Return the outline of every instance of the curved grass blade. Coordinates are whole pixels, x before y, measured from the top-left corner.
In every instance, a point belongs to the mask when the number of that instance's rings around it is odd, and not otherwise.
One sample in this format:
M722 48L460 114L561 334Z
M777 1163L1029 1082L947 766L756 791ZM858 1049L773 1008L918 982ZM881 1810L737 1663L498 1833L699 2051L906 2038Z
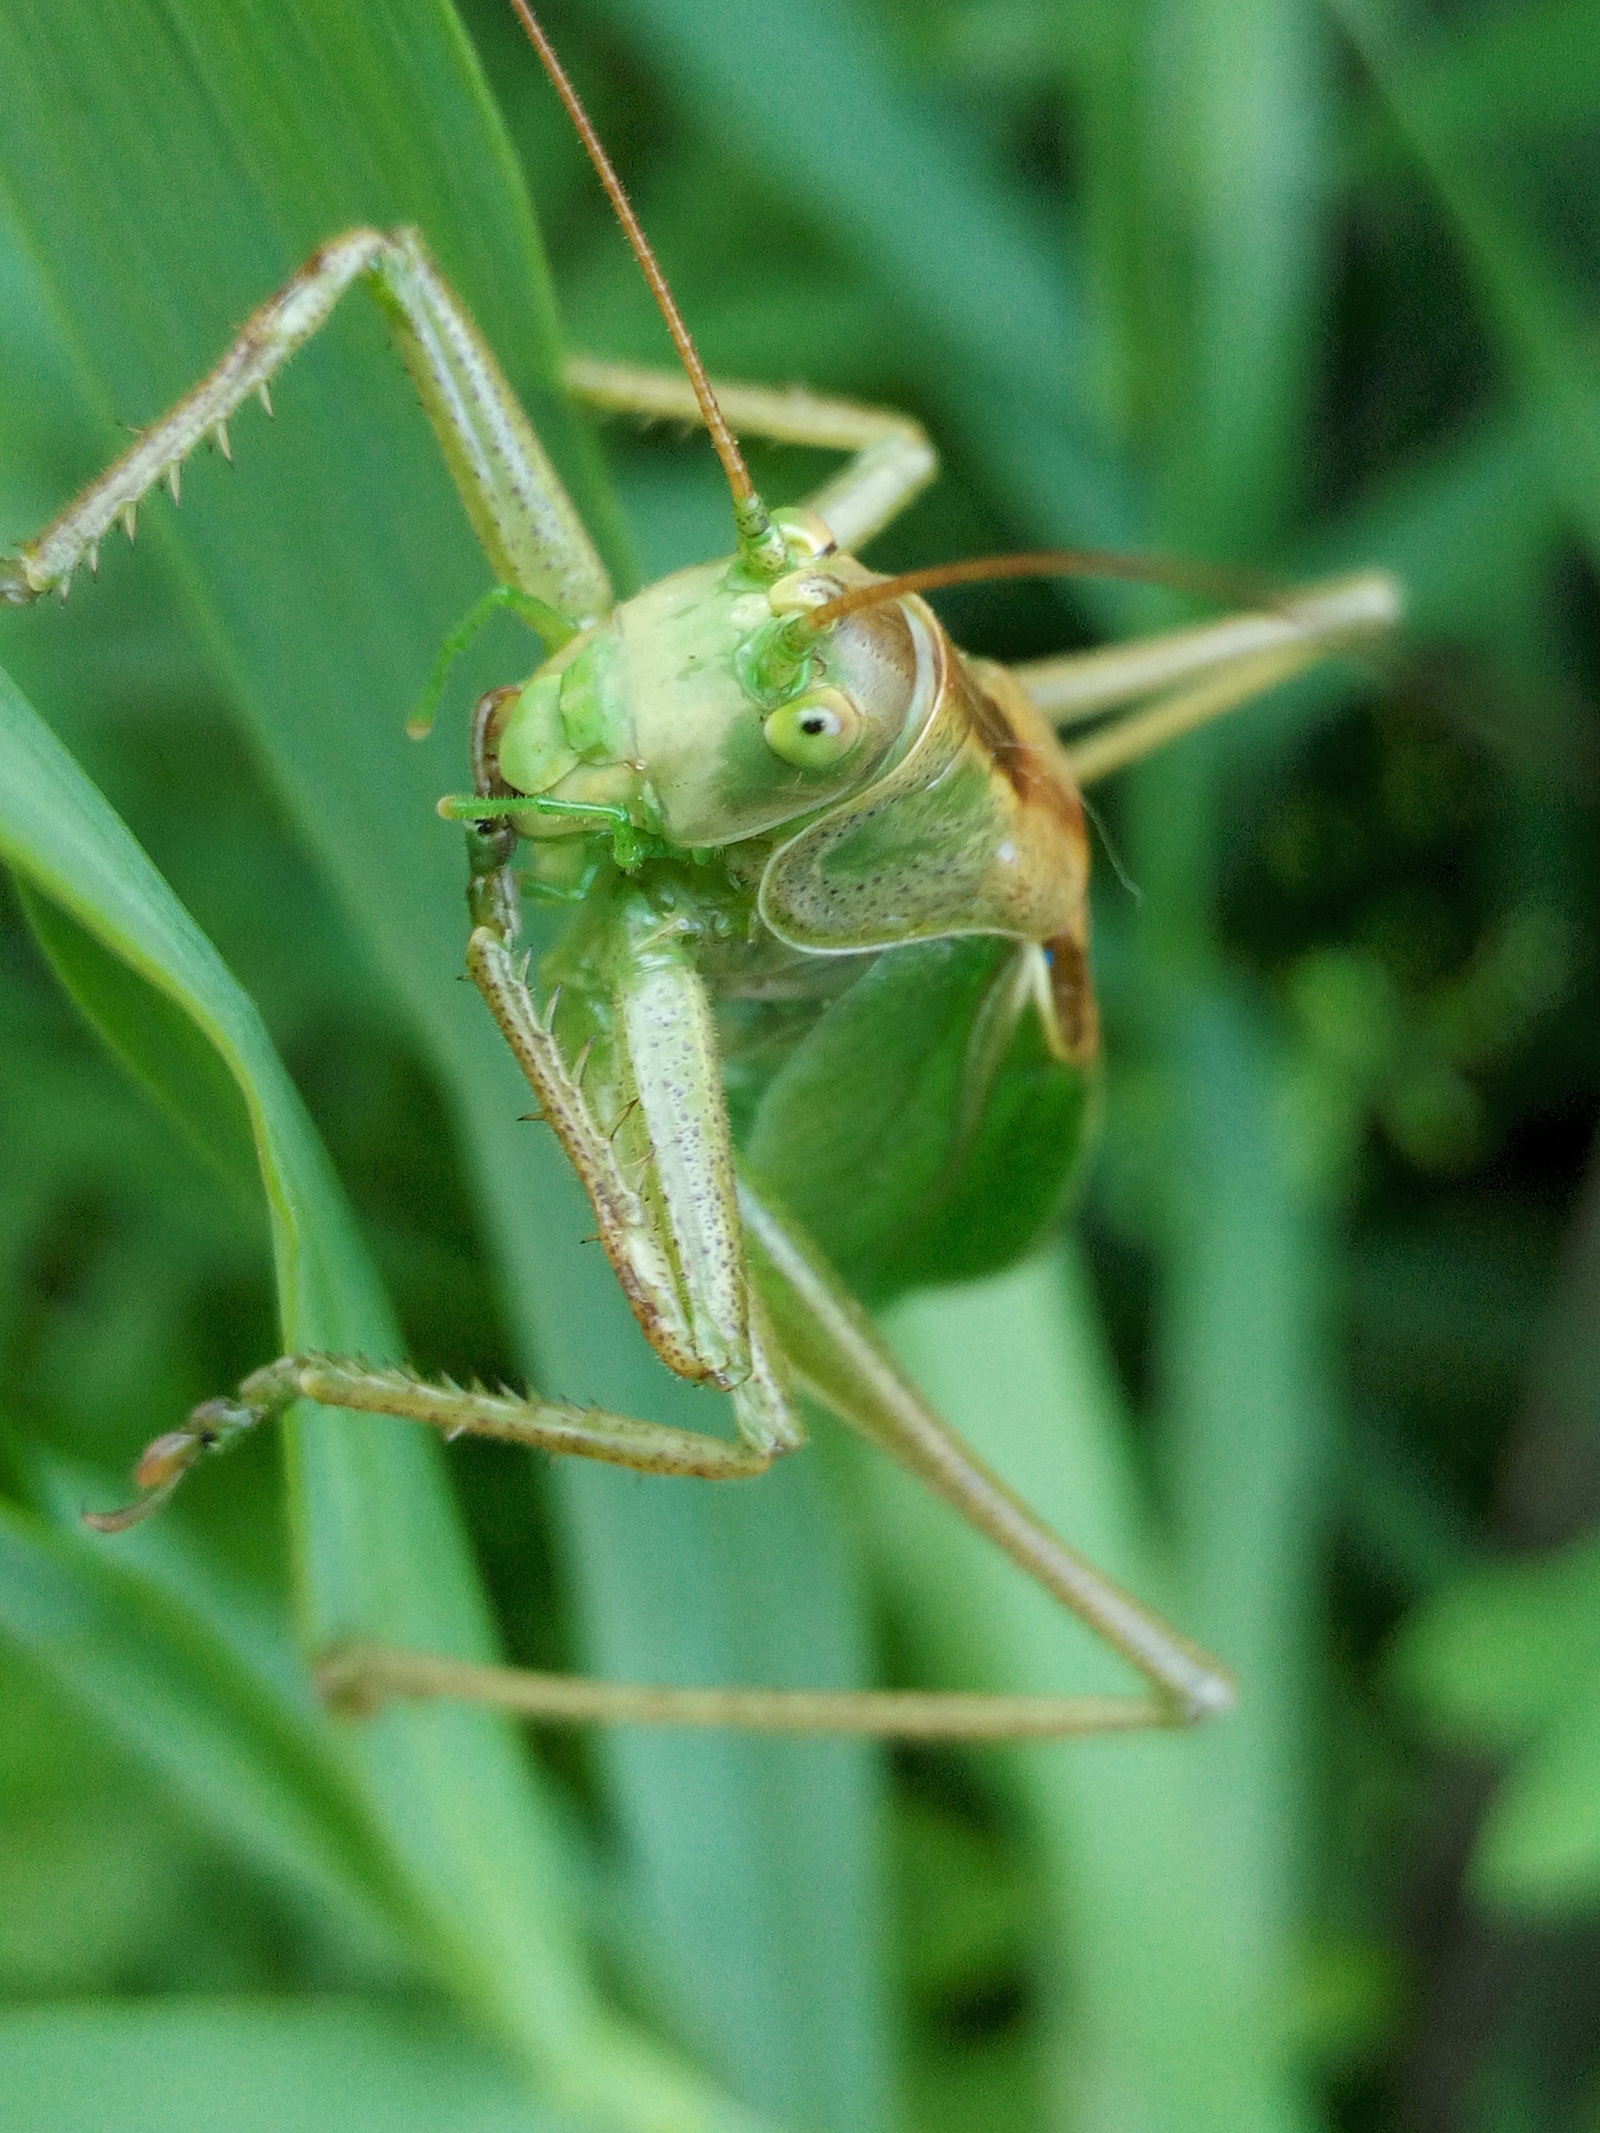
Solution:
M164 503L149 514L197 624L309 844L342 896L358 939L424 1035L455 1108L521 1351L544 1383L658 1419L707 1421L707 1404L670 1382L644 1347L598 1255L581 1252L589 1210L555 1151L517 1121L527 1100L487 1018L457 985L463 938L459 841L433 815L445 758L407 745L399 730L445 632L482 588L485 572L399 371L371 320L352 311L284 374L273 434L238 425L235 473L195 463L176 525ZM64 15L26 12L0 23L0 61L17 121L0 140L0 184L60 317L97 425L72 445L85 472L108 454L116 416L155 414L215 357L223 331L328 233L356 222L418 221L523 389L554 359L541 259L509 152L453 16L430 0L370 12L252 0L228 11L148 0L126 9L79 0ZM640 1865L641 1913L654 1930L663 2011L765 2105L843 2127L882 2117L888 2050L876 1956L875 1779L865 1748L697 1741L605 1743L615 1813ZM728 1497L576 1471L558 1476L585 1656L599 1671L667 1678L853 1681L862 1668L862 1606L812 1461L765 1489ZM293 1497L309 1614L319 1635L354 1626L344 1581L356 1563L407 1641L470 1654L481 1628L442 1620L403 1517L375 1516L308 1427ZM485 1905L518 1907L498 1876L506 1847L473 1819L453 1831ZM394 1759L392 1812L414 1783L443 1796L450 1773L409 1769ZM559 456L587 517L594 500L577 450ZM27 631L71 630L71 614L22 618ZM560 2003L540 2019L564 2034Z
M1048 1894L1072 1968L1039 1984L1070 2094L1058 2105L1064 2123L1099 2124L1114 2116L1200 2133L1248 2125L1265 2133L1307 2133L1313 2117L1284 2019L1302 1909L1297 1853L1306 1591L1317 1538L1307 1507L1320 1453L1304 1332L1309 1284L1297 1189L1276 1134L1271 1063L1238 1019L1214 1013L1189 1033L1184 1057L1193 1107L1215 1106L1210 1130L1189 1119L1183 1143L1194 1190L1173 1272L1176 1307L1170 1324L1176 1547L1161 1547L1083 1272L1073 1258L1041 1261L958 1294L912 1299L893 1314L895 1346L941 1407L1026 1496L1106 1568L1203 1635L1239 1669L1240 1708L1213 1728L1179 1738L1099 1741L1072 1755L1031 1748L1007 1752L1000 1763L1040 1839ZM941 1682L1039 1692L1123 1686L1082 1633L899 1483L862 1464L875 1515L891 1523L901 1599L919 1658ZM1233 1286L1249 1283L1253 1307L1241 1316Z
M1600 374L1593 357L1594 305L1582 277L1564 269L1557 246L1563 233L1556 215L1539 213L1544 163L1565 149L1581 154L1582 133L1533 148L1521 99L1506 99L1497 71L1487 71L1466 111L1459 96L1436 95L1435 64L1425 42L1397 35L1385 11L1366 0L1339 0L1335 12L1370 70L1391 118L1454 225L1509 383L1539 411L1545 445L1543 478L1583 536L1591 557L1600 556L1600 452L1595 443L1600 405ZM1564 11L1550 9L1543 67L1552 84L1569 74L1555 55L1572 28ZM1580 82L1593 65L1593 36L1586 32L1575 78ZM1592 117L1592 88L1582 117Z
M419 1927L417 1954L439 1983L578 2108L632 2128L736 2123L683 2073L606 2015L592 1996L561 1895L559 1863L526 1759L508 1728L484 1711L395 1712L346 1736L375 1827L406 1885ZM189 1015L233 1073L248 1113L272 1217L286 1345L398 1353L394 1330L321 1147L252 1007L134 841L4 676L0 674L0 855L141 980ZM488 1618L445 1480L439 1446L406 1426L331 1416L293 1426L290 1459L302 1494L322 1492L343 1525L344 1552L330 1553L311 1634L364 1630L439 1649L492 1653ZM181 1107L172 1051L147 1042L139 1065ZM170 1024L116 1006L104 1016L128 1048L130 1029L170 1038ZM396 1536L407 1545L403 1569L395 1571ZM108 966L100 967L99 995L109 997Z
M319 1915L394 1959L396 1939L413 1943L426 1930L410 1888L376 1830L357 1783L303 1688L297 1704L257 1671L236 1641L161 1583L82 1534L53 1527L36 1514L5 1503L0 1506L0 1633L144 1762L163 1776L196 1822L314 1905Z

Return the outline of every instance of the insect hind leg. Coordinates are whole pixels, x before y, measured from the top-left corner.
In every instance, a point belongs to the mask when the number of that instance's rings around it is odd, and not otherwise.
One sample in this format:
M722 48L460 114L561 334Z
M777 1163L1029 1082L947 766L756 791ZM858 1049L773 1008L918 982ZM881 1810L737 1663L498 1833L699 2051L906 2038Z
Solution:
M777 388L718 379L712 382L719 406L737 435L849 453L849 463L804 502L826 523L839 546L852 551L888 525L937 473L938 457L920 422L896 410L823 396L799 387ZM600 411L695 423L702 419L690 381L680 373L572 355L565 364L565 381L574 396Z

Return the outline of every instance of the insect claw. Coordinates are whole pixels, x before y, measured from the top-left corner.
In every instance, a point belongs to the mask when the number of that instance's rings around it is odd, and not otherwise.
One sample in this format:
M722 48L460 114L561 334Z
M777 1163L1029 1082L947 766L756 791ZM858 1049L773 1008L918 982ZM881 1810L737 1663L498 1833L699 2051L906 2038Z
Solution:
M166 470L166 481L175 507L181 505L181 462L174 460Z
M255 389L256 395L267 416L271 418L274 412L267 381L263 379L257 382Z
M233 457L226 419L219 419L213 426L212 433L218 448L225 460L231 464Z
M131 502L122 509L120 521L130 544L135 543L137 527L137 503Z

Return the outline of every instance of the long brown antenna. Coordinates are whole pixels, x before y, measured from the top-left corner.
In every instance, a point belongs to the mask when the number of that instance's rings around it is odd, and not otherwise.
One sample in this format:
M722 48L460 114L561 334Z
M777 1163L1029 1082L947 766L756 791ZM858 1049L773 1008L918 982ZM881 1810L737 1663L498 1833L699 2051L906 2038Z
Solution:
M805 625L813 630L829 627L849 614L888 599L954 584L1036 576L1069 576L1121 580L1161 585L1226 604L1241 601L1268 608L1278 605L1277 590L1249 574L1171 558L1089 549L1060 549L981 557L930 567L855 586L822 605L802 612Z
M716 399L696 347L627 194L572 83L527 0L512 0L512 5L567 110L602 183L660 309L694 391L705 424L730 486L741 547L750 558L777 570L787 567L787 553L754 486L737 442Z

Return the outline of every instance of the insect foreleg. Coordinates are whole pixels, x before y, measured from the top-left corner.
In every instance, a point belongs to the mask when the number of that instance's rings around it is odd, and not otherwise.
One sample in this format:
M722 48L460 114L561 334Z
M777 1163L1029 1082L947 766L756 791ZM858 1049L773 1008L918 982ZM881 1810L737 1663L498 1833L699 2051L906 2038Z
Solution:
M764 1459L804 1441L767 1336L763 1311L751 1292L735 1188L732 1153L710 1016L699 977L670 943L637 939L619 951L614 994L620 1082L631 1089L649 1175L635 1184L625 1172L624 1153L636 1136L602 1126L556 1035L553 1012L539 1012L516 957L499 927L479 925L469 942L468 967L594 1206L600 1239L645 1334L669 1366L686 1378L715 1385L731 1393L741 1440Z
M119 521L132 538L138 505L164 479L177 497L183 460L210 435L228 453L228 419L254 393L270 408L268 381L322 327L347 289L362 279L373 287L472 522L498 579L543 604L570 632L608 610L612 596L604 568L569 498L479 329L443 278L416 232L357 229L326 243L279 292L258 307L215 368L82 493L36 539L22 544L15 559L0 560L0 600L22 605L54 589L64 593L83 558L95 566L99 542Z
M722 410L735 433L853 454L849 465L805 501L805 507L822 518L841 547L852 551L889 523L934 478L938 457L919 422L894 410L819 396L797 387L785 390L717 380L713 385ZM573 356L564 367L565 382L574 396L603 411L639 414L648 418L698 423L702 417L691 386L683 374Z
M754 1476L803 1437L772 1356L762 1305L750 1295L729 1157L726 1189L685 1213L676 1203L701 1193L718 1168L717 1151L696 1155L694 1134L674 1142L678 1170L669 1163L664 1190L679 1217L669 1242L654 1208L626 1177L611 1136L601 1129L553 1033L553 1015L540 1016L510 945L513 885L493 831L477 839L472 895L477 922L469 946L469 968L589 1193L607 1251L642 1324L663 1357L685 1377L717 1383L733 1393L740 1438L732 1441L534 1396L424 1380L407 1369L371 1364L362 1358L316 1354L283 1357L246 1377L234 1398L207 1402L195 1410L185 1427L153 1442L136 1469L141 1496L124 1510L88 1519L102 1531L122 1530L160 1506L194 1462L306 1399L328 1407L387 1415L431 1425L446 1435L479 1435L654 1473L726 1480ZM683 1098L681 1057L651 1097L651 1111L661 1117L663 1097ZM710 1138L727 1131L718 1088ZM666 1002L645 998L644 1019L659 1018ZM729 1278L719 1284L707 1268L721 1256ZM671 1246L693 1275L687 1284Z
M612 1138L595 1117L555 1035L553 1014L540 1010L526 984L520 962L497 927L480 925L473 930L467 953L468 973L480 990L538 1102L540 1116L552 1128L582 1182L594 1208L599 1238L637 1318L658 1352L681 1376L704 1377L671 1263L641 1195L625 1175Z

